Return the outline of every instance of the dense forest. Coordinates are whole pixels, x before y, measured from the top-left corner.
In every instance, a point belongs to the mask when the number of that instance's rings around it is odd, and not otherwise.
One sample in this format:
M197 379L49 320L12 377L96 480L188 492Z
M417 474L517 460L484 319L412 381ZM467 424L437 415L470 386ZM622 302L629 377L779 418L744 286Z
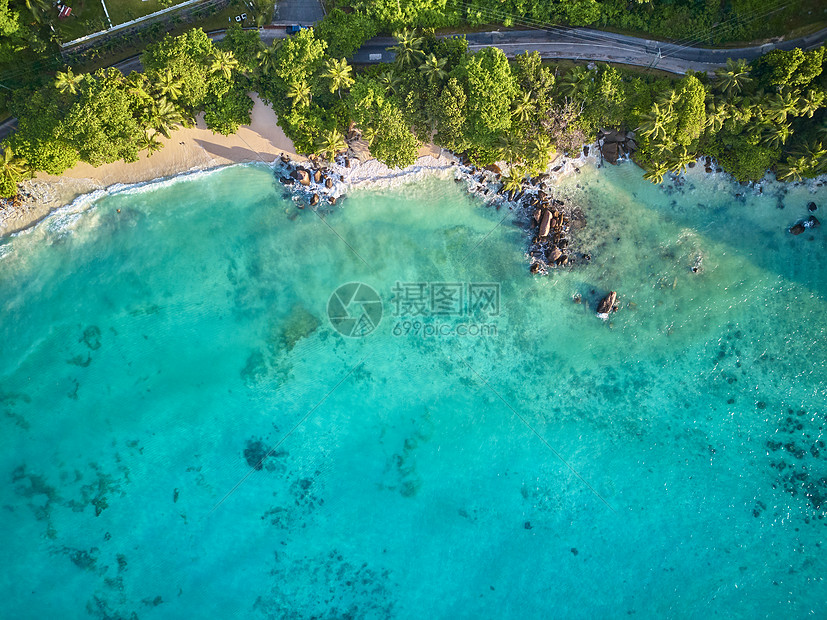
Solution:
M133 161L162 147L158 136L168 136L177 126L189 126L200 112L212 131L228 134L250 121L253 91L274 108L281 126L299 151L331 157L346 148L345 137L355 130L368 142L372 155L392 167L412 164L421 143L431 141L480 165L503 161L513 164L505 183L513 185L545 168L555 152L576 152L604 127L637 130L637 160L647 171L647 178L659 183L669 171L679 172L700 155L711 155L740 181L757 180L772 168L781 179L795 180L823 173L827 164L824 51L774 51L749 64L734 59L716 73L664 78L603 65L577 66L563 72L541 62L539 55L525 53L510 61L495 47L470 54L464 36L437 36L433 27L469 17L468 9L454 11L441 0L389 3L379 0L334 10L319 25L265 47L256 32L234 28L216 45L198 28L147 46L141 58L145 71L124 76L115 68L80 74L64 66L10 92L5 102L20 127L3 146L0 196L15 194L17 182L33 170L59 174L81 160L96 165L119 160ZM426 24L427 28L397 30L394 63L372 65L357 71L345 59L370 35L410 23ZM521 14L556 20L528 3L519 7ZM0 28L7 27L2 15L19 16L0 0ZM657 3L642 3L635 11L657 15ZM580 1L560 4L572 11ZM496 3L501 9L514 3Z

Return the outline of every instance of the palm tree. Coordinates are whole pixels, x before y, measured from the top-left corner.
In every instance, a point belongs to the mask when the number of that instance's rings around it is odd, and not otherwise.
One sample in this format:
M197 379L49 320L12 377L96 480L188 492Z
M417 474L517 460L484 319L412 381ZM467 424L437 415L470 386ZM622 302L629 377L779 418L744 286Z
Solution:
M361 137L370 147L372 144L376 137L377 131L375 127L367 127L361 131Z
M510 163L514 162L521 161L520 144L517 138L513 135L509 133L498 136L497 149L498 157L502 158L502 160Z
M655 163L644 175L644 179L648 180L656 184L662 183L664 177L669 171L669 167L663 163Z
M439 82L447 76L447 72L443 69L446 63L446 58L437 58L432 52L423 62L420 66L419 69L432 85L436 82Z
M54 84L58 91L65 94L66 93L76 94L78 85L79 85L83 78L83 74L75 75L70 67L66 72L57 72L55 75L55 82Z
M561 84L561 89L564 94L571 97L574 97L582 91L586 81L592 73L588 69L582 66L577 66L567 73Z
M650 112L646 113L641 116L641 124L638 128L641 134L653 140L657 140L666 137L666 125L671 121L669 114L660 108L660 104L654 103Z
M752 79L749 75L749 66L746 60L742 59L736 60L728 59L725 67L720 68L715 71L714 86L727 95L740 93Z
M816 90L810 89L800 99L800 107L797 115L802 116L806 115L810 119L816 111L821 108L825 101L825 92L821 90Z
M13 188L29 171L26 160L21 157L15 155L12 148L8 146L2 146L2 157L0 157L0 188Z
M346 149L347 144L343 135L336 128L328 131L324 132L317 143L319 153L327 156L330 161L334 159L337 153Z
M209 70L211 74L223 74L226 79L231 79L233 71L237 69L239 65L238 61L230 50L215 49L210 58L210 63Z
M293 102L294 107L308 107L312 99L311 89L305 80L301 81L292 83L288 89L287 95Z
M522 188L523 172L516 167L512 167L507 175L502 176L502 191L512 196Z
M151 154L159 150L163 147L162 143L157 138L157 133L153 130L151 134L148 129L138 144L140 150L147 150L147 157L151 156Z
M778 122L786 122L788 114L794 114L798 109L798 97L793 95L789 92L777 93L769 99L767 105L766 116Z
M417 36L415 31L406 29L401 32L394 35L397 40L397 44L387 49L396 53L395 64L401 69L415 65L418 59L424 56L424 52L421 48L423 41L422 37Z
M777 179L786 181L790 180L794 181L798 181L802 179L802 173L806 168L806 162L802 160L803 158L796 159L788 158L786 162L778 164L776 173Z
M674 114L674 106L681 98L675 90L671 90L668 94L665 93L660 96L658 103L663 109L664 114L670 117Z
M159 95L175 101L182 95L182 80L173 74L169 68L165 68L164 72L156 74L153 84L153 88Z
M37 23L42 23L43 15L48 12L51 7L51 2L48 0L25 0L25 6L31 13Z
M171 136L171 130L177 130L179 125L184 123L184 119L181 113L171 102L162 97L157 103L153 115L154 129L159 133L169 139Z
M392 94L396 94L399 85L401 80L393 71L387 70L380 74L378 77L380 84L384 87L386 92L390 92Z
M803 163L806 170L811 171L815 174L824 172L827 167L827 149L825 149L822 142L814 142L804 145L796 151L796 155L799 155L799 162Z
M696 159L696 155L689 152L684 145L681 150L672 153L669 161L668 168L674 172L679 173L685 172L690 163L694 162Z
M331 94L338 90L340 100L342 87L348 88L353 84L354 80L352 76L352 68L343 57L339 60L332 58L326 62L326 70L322 76L331 80L330 89Z
M534 102L532 96L532 92L523 92L522 97L517 100L517 104L511 115L518 119L517 120L524 123L529 120L534 109Z
M762 143L772 148L778 148L787 142L792 132L790 123L784 123L782 124L773 124L765 125L764 128L761 139Z
M716 102L707 107L707 113L705 125L709 129L714 133L719 131L722 129L724 122L730 118L730 110L725 103Z
M272 74L276 66L276 54L280 46L280 40L277 40L269 47L260 42L258 51L256 53L256 58L258 62L258 73L261 75L266 77Z
M552 157L554 152L554 148L549 137L544 134L540 134L528 144L528 154L531 160L537 163L541 168L545 168L548 164Z

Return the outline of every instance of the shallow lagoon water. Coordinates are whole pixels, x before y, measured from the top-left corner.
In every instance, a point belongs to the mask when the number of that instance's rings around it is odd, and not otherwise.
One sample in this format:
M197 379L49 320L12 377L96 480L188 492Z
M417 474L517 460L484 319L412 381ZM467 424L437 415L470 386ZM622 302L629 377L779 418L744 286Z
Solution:
M523 254L525 238L507 211L482 206L448 179L355 192L323 221L308 209L298 213L264 167L244 166L98 198L89 207L59 214L0 246L0 471L1 593L8 618L141 617L404 618L689 617L822 617L826 614L827 398L827 247L823 227L794 238L785 231L814 200L827 210L827 192L768 185L760 197L722 178L690 174L682 186L653 187L629 164L600 170L588 168L562 182L559 192L585 206L591 264L545 277L530 276ZM375 331L361 338L344 338L327 321L328 300L337 286L354 281L370 285L383 301L384 316ZM465 300L459 315L427 316L433 299L399 306L399 285L460 285ZM468 284L499 286L499 305L468 309ZM620 293L621 310L605 323L594 316L594 302L609 289ZM485 335L456 335L460 324Z

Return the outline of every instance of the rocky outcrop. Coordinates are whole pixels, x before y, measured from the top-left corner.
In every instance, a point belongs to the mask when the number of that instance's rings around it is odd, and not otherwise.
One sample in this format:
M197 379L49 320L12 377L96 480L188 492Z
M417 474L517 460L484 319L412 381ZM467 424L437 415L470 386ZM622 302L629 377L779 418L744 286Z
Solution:
M814 215L810 215L806 220L801 220L789 228L789 232L794 235L799 235L805 232L806 230L820 226L820 222Z
M614 130L600 130L598 133L598 143L602 158L612 164L616 164L618 160L630 155L637 150L634 132L630 132Z
M602 319L608 319L610 313L617 311L618 307L616 303L617 301L617 292L612 291L598 303L596 312L598 317Z
M311 177L309 172L303 168L297 167L290 174L291 177L296 180L300 183L305 186L309 186Z

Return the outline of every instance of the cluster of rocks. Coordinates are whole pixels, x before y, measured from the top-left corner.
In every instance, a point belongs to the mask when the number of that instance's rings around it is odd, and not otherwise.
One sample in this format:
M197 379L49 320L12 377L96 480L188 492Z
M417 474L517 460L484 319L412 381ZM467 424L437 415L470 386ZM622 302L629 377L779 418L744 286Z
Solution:
M530 269L531 273L539 273L548 269L568 265L571 259L568 253L569 240L567 236L570 230L570 217L564 210L565 204L561 201L547 196L543 190L539 190L534 198L529 199L528 204L533 209L532 220L535 226L536 233L531 240L531 247L529 253L532 259Z
M813 201L807 204L808 211L812 214L805 219L801 219L788 229L792 235L799 235L805 232L806 230L820 226L820 222L812 213L817 210L817 206Z
M307 206L316 207L323 203L335 206L343 197L339 186L343 176L316 158L309 159L303 162L293 162L288 154L281 154L276 166L275 173L279 178L280 183L292 190L292 196L299 209L303 209ZM349 166L350 162L346 160L345 165Z
M534 178L526 178L518 190L506 191L502 180L502 171L495 165L478 168L465 164L458 166L459 174L456 178L457 183L465 182L469 192L476 195L498 210L505 205L519 216L513 221L527 230L530 240L527 254L530 261L531 274L547 274L550 269L573 265L579 260L590 260L590 255L573 249L571 231L585 227L585 218L581 210L552 196L551 176L545 172ZM555 169L560 170L564 164L559 164Z
M598 131L598 140L597 142L602 158L612 164L616 164L618 160L631 155L637 150L637 146L634 132L608 129ZM588 157L588 147L584 147L584 154Z

